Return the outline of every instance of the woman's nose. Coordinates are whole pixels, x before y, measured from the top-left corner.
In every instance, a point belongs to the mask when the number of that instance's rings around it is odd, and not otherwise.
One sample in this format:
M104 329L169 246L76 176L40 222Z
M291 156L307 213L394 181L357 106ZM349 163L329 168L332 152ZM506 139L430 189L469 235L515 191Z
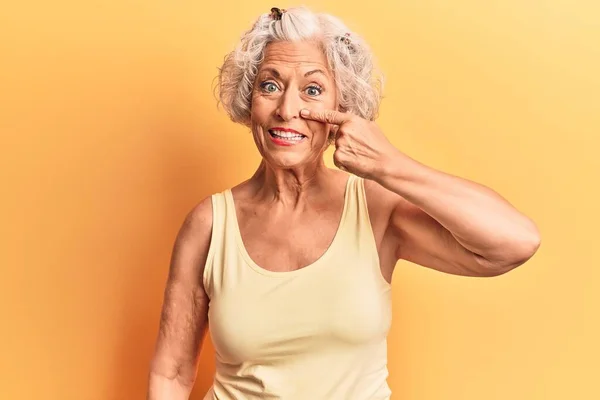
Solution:
M283 120L288 121L294 118L299 118L299 113L302 106L302 101L298 93L292 90L287 89L281 97L276 112L279 117Z

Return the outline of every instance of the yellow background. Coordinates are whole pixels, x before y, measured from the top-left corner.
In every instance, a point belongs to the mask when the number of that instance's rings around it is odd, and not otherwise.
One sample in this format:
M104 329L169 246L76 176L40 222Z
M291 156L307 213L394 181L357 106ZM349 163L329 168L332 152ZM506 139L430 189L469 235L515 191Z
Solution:
M63 1L22 1L3 5L0 15L0 91L1 173L0 308L0 399L139 399L145 396L147 368L154 346L165 279L173 240L185 214L199 200L249 177L260 158L246 129L232 124L217 106L211 90L219 63L257 16L272 6L290 7L270 1ZM600 118L600 4L594 0L496 0L308 1L304 4L337 15L369 41L388 80L379 123L395 146L428 165L490 185L540 224L543 246L531 261L508 274L490 279L453 276L400 262L393 281L394 321L389 337L389 381L396 400L599 399L600 353L598 230ZM201 399L213 376L212 347L206 340L193 399Z

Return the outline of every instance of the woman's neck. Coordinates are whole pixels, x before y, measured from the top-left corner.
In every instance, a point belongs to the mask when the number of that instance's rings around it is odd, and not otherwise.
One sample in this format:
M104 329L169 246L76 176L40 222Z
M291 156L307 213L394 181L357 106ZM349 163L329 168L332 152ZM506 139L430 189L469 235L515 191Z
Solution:
M255 188L255 196L269 202L281 203L284 205L289 205L293 207L316 195L318 196L323 194L323 192L331 189L331 179L336 173L325 165L322 157L318 163L295 168L275 168L271 166L263 160L255 173L250 180Z

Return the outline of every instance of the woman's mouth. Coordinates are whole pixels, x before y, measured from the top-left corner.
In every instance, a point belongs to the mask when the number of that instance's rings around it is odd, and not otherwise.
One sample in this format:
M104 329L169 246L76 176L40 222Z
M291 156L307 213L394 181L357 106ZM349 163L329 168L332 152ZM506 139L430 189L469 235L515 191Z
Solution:
M303 141L307 137L299 133L275 129L268 130L268 131L273 142L278 145L286 146L290 146L295 145Z

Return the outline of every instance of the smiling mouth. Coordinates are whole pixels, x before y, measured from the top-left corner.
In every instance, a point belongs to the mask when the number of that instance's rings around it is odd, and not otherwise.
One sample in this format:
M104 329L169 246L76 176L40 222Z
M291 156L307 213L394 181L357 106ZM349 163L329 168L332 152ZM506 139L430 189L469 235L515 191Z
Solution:
M272 138L281 140L294 143L294 142L298 142L305 138L306 138L306 136L299 133L279 130L271 130L273 129L269 130L268 131Z

